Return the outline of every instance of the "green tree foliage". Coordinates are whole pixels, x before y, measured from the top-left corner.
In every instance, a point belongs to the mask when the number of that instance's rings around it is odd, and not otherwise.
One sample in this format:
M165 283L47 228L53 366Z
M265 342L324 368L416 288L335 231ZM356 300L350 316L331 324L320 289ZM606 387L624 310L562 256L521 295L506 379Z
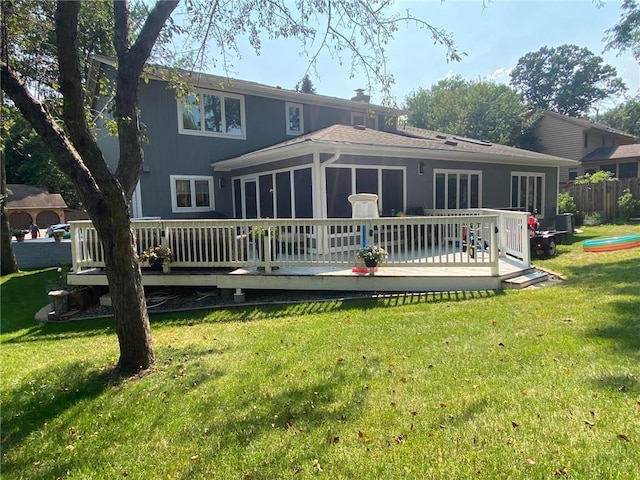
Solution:
M587 173L583 175L577 177L574 182L576 185L587 184L594 184L603 182L608 181L612 181L617 180L613 173L604 170L600 170L593 173Z
M8 5L10 14L5 19L12 40L7 43L8 55L12 58L12 62L25 80L29 82L30 88L42 98L58 98L58 73L56 57L57 49L55 38L55 14L57 1L52 0L15 0L11 2L3 2L3 9ZM81 2L77 44L83 77L86 78L92 54L114 55L113 38L113 13L107 2L101 1Z
M4 139L7 182L11 184L15 183L33 185L46 187L50 193L60 193L69 207L74 208L81 208L81 202L74 185L59 168L49 149L24 118L14 107L7 107L5 121L10 123L9 133Z
M608 42L605 47L605 51L613 50L617 50L621 53L630 50L635 59L640 63L640 5L637 0L624 0L621 7L622 11L619 22L613 27L605 32L607 34L603 40Z
M519 59L511 74L511 84L523 95L524 99L538 108L576 117L586 114L595 102L623 92L627 90L621 78L617 77L615 68L603 63L603 59L587 49L572 45L563 45L557 48L543 47L538 51L528 53Z
M602 114L597 120L600 123L633 135L637 138L640 138L640 96L628 101Z
M522 101L520 95L510 87L485 81L468 81L458 77L442 80L427 90L421 89L406 98L406 108L410 111L408 123L413 126L446 133L480 139L491 142L535 150L540 146L534 132L536 124L539 119Z
M295 89L297 92L315 94L316 90L308 74L305 74L303 78L296 84Z

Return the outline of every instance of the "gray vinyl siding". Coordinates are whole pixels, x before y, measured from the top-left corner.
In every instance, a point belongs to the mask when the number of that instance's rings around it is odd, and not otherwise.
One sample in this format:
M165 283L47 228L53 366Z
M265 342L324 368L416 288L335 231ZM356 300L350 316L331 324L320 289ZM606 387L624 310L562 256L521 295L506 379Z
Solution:
M425 175L417 175L419 159L411 159L380 157L361 157L344 155L334 165L406 167L405 181L406 185L405 198L405 207L408 212L420 211L424 208L433 209L434 170L438 169L445 170L482 171L482 206L486 208L494 208L503 209L510 208L511 192L511 172L522 172L543 173L545 177L545 196L544 201L545 211L538 214L543 218L543 226L555 219L557 203L557 185L558 179L556 167L543 167L472 162L423 159L425 163Z
M232 177L247 174L252 171L227 173L215 172L211 167L211 163L241 155L294 138L286 133L286 112L284 100L248 95L244 95L246 139L242 139L182 134L178 133L178 108L173 91L164 82L150 81L140 85L139 104L147 141L144 145L145 166L141 179L141 198L144 216L160 216L164 218L207 218L210 214L206 212L177 214L171 212L170 175L208 176L214 178L215 210L229 216L233 216ZM337 123L350 124L351 110L303 104L304 132L311 132ZM219 178L225 178L225 188L220 188ZM378 116L379 127L384 125L384 117ZM285 162L278 167L282 168L295 162Z

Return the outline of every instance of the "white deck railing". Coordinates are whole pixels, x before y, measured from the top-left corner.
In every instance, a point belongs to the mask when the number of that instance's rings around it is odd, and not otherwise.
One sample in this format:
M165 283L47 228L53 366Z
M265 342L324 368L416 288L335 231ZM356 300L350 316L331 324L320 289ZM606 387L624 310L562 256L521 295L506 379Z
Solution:
M348 267L354 265L357 251L363 244L377 244L390 253L384 267L488 267L497 276L499 255L508 254L519 259L525 264L529 263L529 247L526 235L526 213L481 210L450 215L419 217L398 217L374 219L333 219L175 220L132 220L132 227L136 235L138 252L155 245L167 245L174 254L173 268L264 267L268 273L274 267L306 267L313 266ZM90 221L71 222L72 255L74 272L104 266L104 253L96 231Z

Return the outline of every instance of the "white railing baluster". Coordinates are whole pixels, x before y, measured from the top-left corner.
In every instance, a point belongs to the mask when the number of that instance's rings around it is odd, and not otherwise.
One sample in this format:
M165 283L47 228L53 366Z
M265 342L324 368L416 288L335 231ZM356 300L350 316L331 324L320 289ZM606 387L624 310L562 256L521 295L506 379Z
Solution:
M161 220L132 220L132 228L137 238L138 251L163 243L171 248L175 255L174 267L204 268L219 267L263 267L267 270L275 266L299 267L316 266L351 267L364 238L365 243L378 244L390 254L384 267L410 266L490 268L496 271L499 256L509 255L520 260L527 265L530 259L526 225L527 215L523 213L484 209L450 215L451 211L442 212L438 215L418 217L392 217L376 219L303 219ZM104 266L104 252L91 222L73 222L72 228L73 268L79 270ZM264 252L260 252L262 245L254 230L259 227L274 233L265 238ZM471 246L475 250L473 258L468 254Z

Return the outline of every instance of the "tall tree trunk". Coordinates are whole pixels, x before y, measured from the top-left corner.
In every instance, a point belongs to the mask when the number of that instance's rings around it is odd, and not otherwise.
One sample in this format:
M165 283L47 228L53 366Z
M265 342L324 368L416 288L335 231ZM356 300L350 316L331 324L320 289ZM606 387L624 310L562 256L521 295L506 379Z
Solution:
M18 271L18 267L11 241L11 233L6 205L7 201L6 170L5 148L4 141L8 134L4 120L4 92L0 89L0 177L0 270L0 275L4 276ZM7 62L8 56L8 31L6 23L6 18L7 12L11 10L10 5L3 5L2 19L0 25L0 57L3 62Z
M120 157L116 175L112 174L88 127L85 116L85 107L77 44L78 15L80 6L79 1L59 1L56 10L56 36L58 63L60 74L60 92L63 98L63 116L66 132L60 128L41 103L32 97L25 86L10 68L8 61L3 61L1 67L2 88L51 150L61 169L75 184L103 245L105 255L106 273L109 284L120 350L119 367L135 371L148 368L155 361L146 304L136 250L136 241L131 228L128 205L139 176L142 164L141 135L136 113L138 83L144 65L163 25L179 2L175 1L159 1L153 8L133 45L129 46L128 17L128 3L119 1L114 2L116 48L118 52L119 70L116 87L116 118L119 133Z
M6 208L7 196L5 161L4 148L0 148L0 168L1 172L0 197L0 220L1 224L0 243L0 273L2 276L13 273L18 272L18 266L12 245L11 238L11 232ZM0 129L3 133L4 138L4 119L0 111L1 123ZM0 105L2 105L2 100L0 100Z

